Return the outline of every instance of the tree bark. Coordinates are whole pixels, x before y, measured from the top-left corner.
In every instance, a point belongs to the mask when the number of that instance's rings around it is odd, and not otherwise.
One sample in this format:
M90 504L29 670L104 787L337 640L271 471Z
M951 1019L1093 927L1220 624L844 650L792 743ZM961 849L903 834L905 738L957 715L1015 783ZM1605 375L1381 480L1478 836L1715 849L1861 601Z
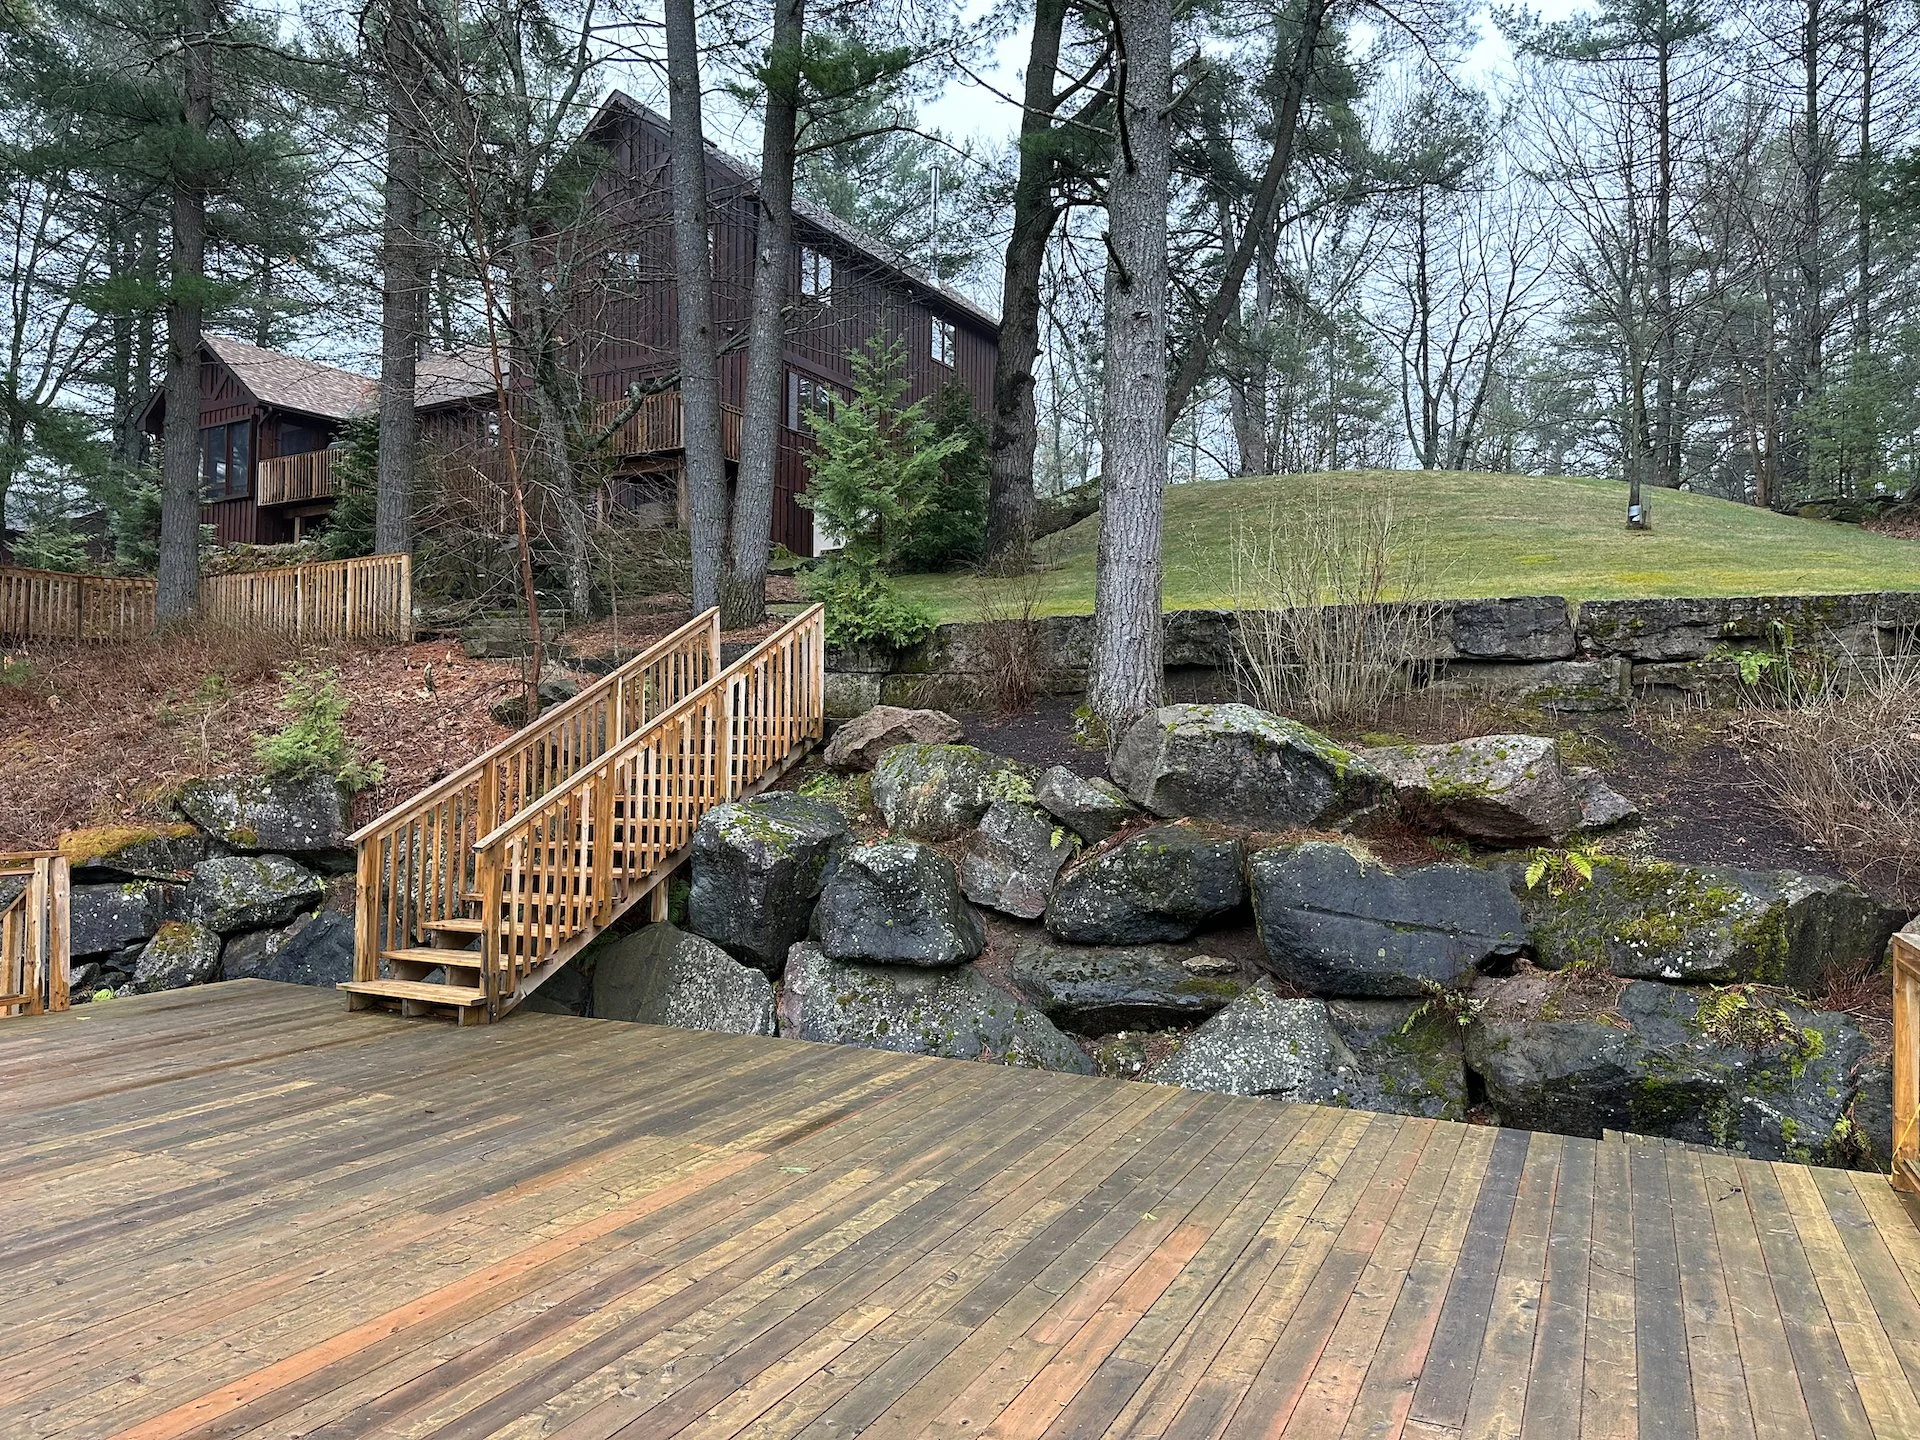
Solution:
M416 401L417 364L426 322L426 257L421 228L423 216L421 140L416 109L424 78L416 59L412 33L412 0L387 0L382 39L382 77L386 98L385 174L383 179L381 365L378 395L378 437L374 535L375 553L406 553L412 546L413 486L418 436Z
M1238 307L1242 284L1272 219L1274 208L1290 169L1305 93L1312 77L1314 58L1332 0L1306 0L1295 50L1284 81L1276 114L1272 153L1253 198L1238 248L1229 256L1219 286L1181 358L1165 400L1163 429L1169 431L1186 407L1206 370L1212 351L1226 325Z
M1118 112L1114 162L1109 188L1104 317L1106 331L1102 444L1103 486L1097 561L1095 619L1089 702L1112 742L1160 700L1163 679L1162 562L1163 493L1167 472L1167 244L1171 157L1171 0L1116 0Z
M727 533L727 494L722 432L699 56L693 0L666 0L665 17L671 132L672 230L685 465L690 504L694 611L699 614L719 604Z
M197 602L200 494L201 337L204 305L207 193L201 166L213 109L212 0L184 0L180 51L182 120L188 141L175 158L169 178L171 193L171 248L166 316L168 347L156 614L162 624L187 618Z
M1680 481L1679 460L1681 442L1677 417L1677 329L1673 298L1674 263L1671 236L1671 221L1674 180L1673 153L1672 73L1673 35L1663 0L1656 44L1658 161L1652 254L1656 292L1655 371L1656 398L1652 440L1655 486L1676 489ZM1642 523L1650 525L1650 515L1642 499Z
M804 23L804 0L776 0L767 76L740 458L727 570L721 594L722 621L729 629L758 624L765 618L765 592L784 395L784 351L793 227L792 198L801 78L799 66Z
M1055 83L1066 12L1066 0L1036 0L1033 34L1024 85L1018 170L1013 199L1013 223L1003 268L1002 325L993 378L993 419L990 438L990 484L987 545L988 559L1023 556L1031 539L1034 513L1033 469L1038 437L1034 369L1039 353L1042 309L1041 280L1045 251L1058 217L1052 194L1055 166L1050 147L1056 108Z

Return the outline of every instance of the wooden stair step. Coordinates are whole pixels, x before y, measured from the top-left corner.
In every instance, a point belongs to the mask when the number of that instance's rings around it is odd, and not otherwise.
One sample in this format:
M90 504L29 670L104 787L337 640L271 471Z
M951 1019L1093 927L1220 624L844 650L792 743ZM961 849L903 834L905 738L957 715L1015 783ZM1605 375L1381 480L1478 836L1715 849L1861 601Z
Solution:
M432 932L477 936L484 932L485 926L484 920L478 916L468 917L462 916L436 920L426 922L422 928Z
M390 961L406 962L438 967L476 971L481 967L482 957L479 951L420 947L405 947L381 952L383 958Z
M441 1004L458 1008L485 1006L485 992L477 988L428 982L391 980L341 982L337 987L352 994L381 998Z

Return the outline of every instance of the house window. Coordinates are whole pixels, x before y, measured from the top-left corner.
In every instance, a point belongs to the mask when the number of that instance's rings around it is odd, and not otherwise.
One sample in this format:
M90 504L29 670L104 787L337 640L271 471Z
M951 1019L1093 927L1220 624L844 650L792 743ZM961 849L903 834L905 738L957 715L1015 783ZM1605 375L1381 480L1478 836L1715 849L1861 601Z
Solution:
M242 421L226 425L205 428L200 431L202 499L208 503L248 497L251 492L251 424Z
M832 286L832 262L830 257L814 249L803 247L800 251L800 294L804 297L825 302L829 300Z
M838 404L839 395L833 386L809 376L790 371L788 376L787 415L787 428L801 433L811 433L806 417L815 413L831 415Z
M930 359L950 369L955 364L956 330L953 322L934 317L930 324Z

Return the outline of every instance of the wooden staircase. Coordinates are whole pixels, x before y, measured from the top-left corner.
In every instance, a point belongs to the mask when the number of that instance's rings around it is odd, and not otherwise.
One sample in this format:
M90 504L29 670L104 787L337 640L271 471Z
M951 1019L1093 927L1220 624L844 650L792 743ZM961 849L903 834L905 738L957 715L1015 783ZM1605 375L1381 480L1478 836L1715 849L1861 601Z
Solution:
M668 878L687 858L696 824L708 809L764 790L821 737L825 649L822 611L816 605L722 668L717 611L709 611L460 770L354 834L358 851L355 979L344 984L351 1009L380 1008L477 1024L501 1018L616 920L646 899L655 919L665 917Z

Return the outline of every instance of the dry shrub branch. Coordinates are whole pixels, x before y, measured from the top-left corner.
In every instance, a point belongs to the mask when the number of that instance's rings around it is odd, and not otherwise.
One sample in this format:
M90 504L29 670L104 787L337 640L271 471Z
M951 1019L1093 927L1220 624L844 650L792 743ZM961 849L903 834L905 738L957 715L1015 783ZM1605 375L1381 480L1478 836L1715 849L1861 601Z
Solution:
M1920 909L1920 660L1909 658L1893 662L1856 664L1789 709L1748 708L1735 722L1770 801L1795 819L1808 836L1827 848L1859 884Z
M1238 625L1237 676L1242 691L1264 709L1325 724L1369 718L1410 692L1417 667L1431 660L1440 623L1439 580L1431 550L1402 522L1389 489L1345 499L1321 485L1297 505L1271 501L1261 520L1237 523L1231 540L1233 604Z
M1012 562L981 571L971 584L971 611L988 668L985 698L1000 715L1022 711L1031 704L1045 679L1038 609L1041 592L1039 569Z

